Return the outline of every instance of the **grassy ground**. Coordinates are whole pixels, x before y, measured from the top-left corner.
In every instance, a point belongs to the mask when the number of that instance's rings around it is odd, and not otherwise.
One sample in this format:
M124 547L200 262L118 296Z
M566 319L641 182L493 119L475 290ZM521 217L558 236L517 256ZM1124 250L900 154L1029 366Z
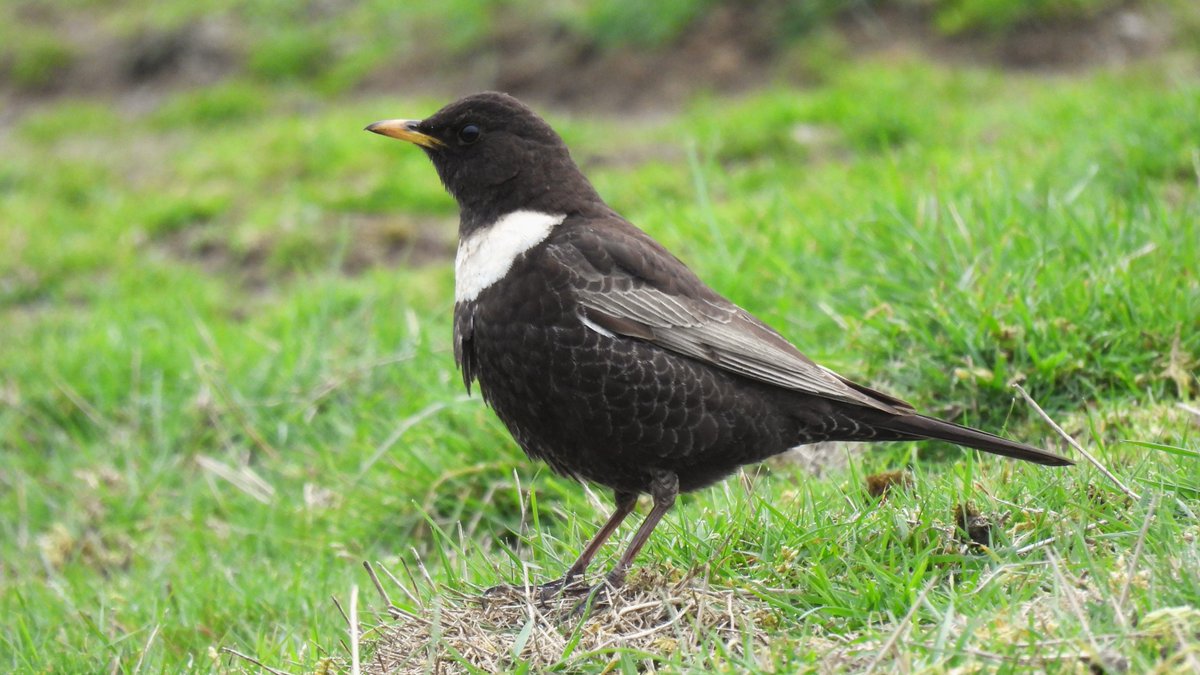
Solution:
M551 116L610 203L681 255L718 289L779 328L816 359L939 413L1045 445L1059 442L1011 392L1018 380L1141 497L1130 500L1090 466L1054 471L928 446L889 444L820 479L784 463L685 498L641 555L649 581L695 575L749 608L732 632L688 635L554 653L515 648L498 663L512 669L562 662L573 670L716 667L957 667L1142 670L1196 667L1200 634L1200 488L1196 418L1175 405L1196 396L1200 341L1200 92L1194 72L1159 62L1117 74L1032 78L906 62L838 66L818 89L768 91L743 100L704 100L656 122ZM227 646L281 668L316 669L325 655L344 657L345 624L328 598L366 584L362 560L415 571L407 610L453 602L453 591L558 574L607 514L608 502L527 462L478 399L465 399L449 350L454 210L419 151L359 131L370 120L432 112L438 100L316 98L286 84L266 88L235 80L135 112L99 102L60 100L24 115L0 141L0 570L0 669L18 672L211 672L244 665L216 651ZM955 528L955 505L971 503L991 522L991 546L970 546ZM880 501L866 493L864 474L907 466L913 484ZM520 640L522 624L494 629L500 640ZM1174 452L1122 442L1131 439L1163 444ZM420 657L447 653L435 639Z

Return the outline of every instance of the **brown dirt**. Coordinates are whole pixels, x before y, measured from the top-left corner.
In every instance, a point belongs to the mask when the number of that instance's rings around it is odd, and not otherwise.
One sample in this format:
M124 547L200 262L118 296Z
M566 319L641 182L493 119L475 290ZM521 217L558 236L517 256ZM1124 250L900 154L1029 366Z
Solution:
M435 48L403 57L402 61L380 68L363 82L362 91L424 91L458 95L486 89L499 90L556 107L575 110L659 110L676 108L700 89L731 93L748 90L767 81L775 54L766 25L755 14L720 5L687 30L676 43L657 49L628 48L605 50L559 25L533 29L517 15L499 18L496 35L463 55L454 58Z
M340 273L352 276L360 274L374 267L387 266L419 267L430 264L440 264L454 256L456 228L452 222L443 219L403 215L344 214L349 220L348 234L339 268ZM265 236L244 249L235 249L230 243L229 238L218 226L198 224L152 239L149 246L165 255L197 265L211 274L231 279L248 290L261 290L270 286L274 280L290 276L292 272L285 263L273 262L273 254L281 243ZM337 250L342 243L330 235L312 243L314 248L325 252ZM320 231L335 234L340 228L332 225Z
M24 93L33 96L52 94L92 95L119 92L127 93L158 87L184 88L210 84L235 73L243 57L237 42L237 31L229 22L213 18L169 30L147 30L120 37L108 30L98 16L87 10L64 13L57 8L28 4L24 12L31 24L52 28L71 49L75 56L69 67L40 89ZM0 86L7 87L11 84L0 80Z
M458 223L453 219L424 218L401 215L352 214L350 228L352 239L340 267L345 274L356 275L373 266L393 266L401 264L412 267L418 267L430 264L439 264L454 257Z
M895 470L870 475L866 477L865 481L868 494L872 497L878 499L884 498L891 490L902 490L911 488L913 483L912 476L909 472L902 470Z
M956 525L956 531L960 539L965 543L981 546L991 546L991 539L992 523L990 519L979 511L973 503L957 503L954 508L954 521Z

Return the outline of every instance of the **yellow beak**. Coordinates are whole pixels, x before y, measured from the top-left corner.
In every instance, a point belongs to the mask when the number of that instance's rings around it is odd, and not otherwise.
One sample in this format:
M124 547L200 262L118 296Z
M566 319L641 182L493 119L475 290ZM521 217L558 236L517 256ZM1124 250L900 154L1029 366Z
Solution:
M364 130L412 143L422 147L431 149L440 147L444 144L438 139L418 131L416 127L421 120L394 119L379 121L368 125Z

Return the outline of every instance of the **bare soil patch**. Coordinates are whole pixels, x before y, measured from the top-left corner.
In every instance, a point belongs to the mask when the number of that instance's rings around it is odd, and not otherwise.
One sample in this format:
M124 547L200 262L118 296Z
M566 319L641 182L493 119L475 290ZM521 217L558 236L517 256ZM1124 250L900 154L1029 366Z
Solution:
M351 240L341 264L341 271L354 276L373 266L399 266L418 267L446 262L454 257L457 237L457 221L453 218L446 219L402 215L352 214L350 226Z
M237 248L219 224L203 223L185 227L152 240L151 246L162 254L200 267L210 274L233 280L247 290L264 290L275 281L290 278L296 271L305 267L307 258L303 248L326 259L333 251L341 251L336 265L339 272L353 277L375 267L419 267L446 262L454 256L456 229L452 220L404 215L348 214L342 226L334 223L308 241L283 241L276 233L268 232L247 246ZM295 255L297 260L287 260L288 255Z

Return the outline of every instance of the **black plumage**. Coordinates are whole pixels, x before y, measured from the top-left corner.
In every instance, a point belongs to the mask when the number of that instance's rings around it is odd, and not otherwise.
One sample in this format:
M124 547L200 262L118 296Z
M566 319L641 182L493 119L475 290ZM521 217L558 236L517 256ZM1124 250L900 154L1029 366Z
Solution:
M652 494L654 507L607 580L619 584L633 558L678 493L703 488L738 468L803 444L824 441L873 441L937 439L1050 466L1072 463L1061 456L974 429L920 415L906 402L850 381L808 359L778 333L707 286L677 258L606 205L570 157L567 147L549 125L515 98L499 93L481 93L451 103L427 119L380 121L367 129L421 145L460 208L460 251L456 264L455 355L468 389L474 383L529 457L543 460L560 473L612 488L618 509L562 580L547 586L556 588L582 574L599 547L634 507L638 493Z

